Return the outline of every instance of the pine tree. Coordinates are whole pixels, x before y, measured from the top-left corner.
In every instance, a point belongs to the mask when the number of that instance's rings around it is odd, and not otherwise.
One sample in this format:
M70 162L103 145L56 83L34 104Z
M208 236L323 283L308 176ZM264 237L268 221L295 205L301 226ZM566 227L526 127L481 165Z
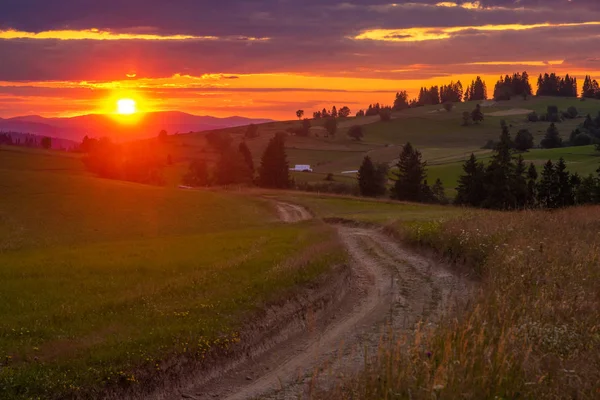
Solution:
M483 204L484 207L498 209L508 209L516 207L516 197L513 191L514 187L514 182L515 166L512 159L511 151L513 144L507 127L503 125L503 130L499 141L496 145L494 154L491 162L486 169L485 178L485 185L487 196Z
M520 151L526 151L532 148L534 144L533 140L533 136L528 129L522 129L518 131L518 132L515 138L515 148Z
M541 179L537 187L538 197L538 201L541 207L546 208L557 208L558 186L557 177L554 165L550 159L544 166L541 176Z
M281 134L276 134L270 141L262 156L261 163L259 170L259 177L258 181L260 186L268 188L278 188L282 189L290 187L289 165L287 161L287 156L285 150L285 137Z
M417 150L408 142L403 148L396 166L399 170L395 174L395 183L391 194L392 198L397 200L414 201L418 202L424 200L425 195L424 190L424 181L426 177L426 162L423 162L421 153Z
M565 160L561 157L555 167L556 179L558 187L557 202L557 207L566 207L571 206L575 204L574 191L574 184L578 181L571 178L573 178L566 168Z
M562 139L557 128L556 127L555 123L551 123L551 124L547 130L546 134L544 138L540 143L542 148L557 148L562 146Z
M477 125L480 121L481 123L484 119L484 116L481 110L481 106L478 104L477 104L475 109L474 109L471 114L471 118Z
M536 205L537 193L537 183L538 175L537 170L534 164L531 162L527 172L527 199L526 206L530 208L534 207Z
M515 197L515 207L519 209L526 207L528 200L528 184L526 176L527 170L523 157L519 155L516 162L514 175L511 184L513 193Z
M338 113L336 108L337 107L333 106L331 112L331 116L332 118L336 118L338 117Z
M431 188L432 196L433 194L433 199L435 203L444 204L448 204L448 200L445 194L445 189L443 184L440 178L437 178L436 182L435 183Z
M245 141L242 141L239 146L239 151L241 154L243 159L247 166L249 175L253 180L254 173L255 171L253 159L250 150Z
M463 165L464 174L459 177L458 181L457 194L454 202L459 205L467 205L475 207L479 207L483 202L487 196L486 195L484 184L484 167L483 163L477 161L476 156L472 153L470 157Z
M376 167L369 156L366 156L364 159L358 172L358 181L360 193L362 196L369 197L374 197L378 195L381 191L378 185L379 185Z

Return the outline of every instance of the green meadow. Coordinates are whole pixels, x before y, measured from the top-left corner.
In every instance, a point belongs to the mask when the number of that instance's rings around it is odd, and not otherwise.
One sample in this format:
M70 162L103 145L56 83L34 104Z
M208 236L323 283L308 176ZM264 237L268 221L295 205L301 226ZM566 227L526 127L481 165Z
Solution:
M0 391L2 399L90 396L118 385L152 385L152 379L159 379L164 363L182 356L200 359L214 347L226 349L229 343L238 339L245 322L261 308L325 274L334 266L343 263L344 255L332 229L318 221L289 225L279 222L271 202L239 194L159 188L91 177L84 171L79 157L60 153L31 151L0 147L0 368Z
M500 102L485 102L482 110L485 116L484 122L478 125L462 126L462 112L473 110L477 102L456 103L452 111L448 112L440 105L415 108L393 113L391 121L384 122L373 116L340 118L335 136L328 136L323 127L324 120L311 120L310 137L287 136L286 151L290 165L299 164L310 164L315 172L311 174L292 174L298 182L321 182L331 173L335 181L345 183L355 183L354 176L341 172L357 170L365 156L369 155L374 161L392 164L396 161L403 145L409 141L421 151L429 166L429 182L433 183L437 178L441 179L451 196L461 171L460 164L473 153L485 160L492 152L483 148L489 140L497 140L501 132L500 122L504 120L509 126L513 138L520 129L527 129L534 135L534 142L538 146L550 124L546 122L527 122L527 112L535 111L539 114L545 113L549 105L556 105L562 112L571 106L577 107L579 118L558 123L557 127L564 141L568 140L570 134L583 120L588 113L595 117L600 110L600 101L592 99L581 100L572 98L533 97L527 100L517 99ZM210 161L219 157L206 142L206 132L171 136L164 149L165 154L171 154L176 162L166 170L167 180L172 186L178 184L191 158L204 158ZM525 159L541 163L550 159L557 161L562 155L567 161L571 171L586 175L597 168L592 166L598 161L593 147L579 148L572 147L552 150L533 149L524 155ZM229 135L236 144L245 139L254 157L255 165L259 165L261 156L270 138L277 133L300 127L300 122L292 120L258 125L259 138L244 139L245 127L225 129L216 132ZM354 125L362 125L364 135L362 141L355 141L347 136L348 129ZM574 153L581 156L577 159L573 158Z

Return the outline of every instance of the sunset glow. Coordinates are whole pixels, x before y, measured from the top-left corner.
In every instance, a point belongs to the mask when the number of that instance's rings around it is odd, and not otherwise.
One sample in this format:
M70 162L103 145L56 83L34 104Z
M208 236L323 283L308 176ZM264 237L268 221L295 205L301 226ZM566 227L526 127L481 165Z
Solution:
M500 0L475 1L449 0L374 2L342 1L311 1L302 7L292 7L291 3L273 0L235 3L233 8L220 3L209 10L196 3L188 9L175 7L168 2L147 1L143 7L118 5L106 12L91 11L82 3L59 0L61 9L40 0L31 0L46 18L38 18L17 2L3 9L0 17L0 119L32 114L52 117L99 113L123 117L131 114L131 104L125 114L117 110L118 99L135 100L135 114L171 110L222 117L235 115L279 119L293 118L297 109L311 111L345 105L354 113L372 103L392 104L396 91L405 91L414 98L422 86L442 85L459 80L466 85L478 75L486 81L490 95L498 76L526 70L536 83L537 75L552 72L576 76L580 85L586 74L600 80L600 60L594 51L600 41L600 9L593 0L553 0L549 2Z
M118 114L125 115L131 115L135 113L136 111L136 103L134 100L130 99L120 99L117 103L117 110Z

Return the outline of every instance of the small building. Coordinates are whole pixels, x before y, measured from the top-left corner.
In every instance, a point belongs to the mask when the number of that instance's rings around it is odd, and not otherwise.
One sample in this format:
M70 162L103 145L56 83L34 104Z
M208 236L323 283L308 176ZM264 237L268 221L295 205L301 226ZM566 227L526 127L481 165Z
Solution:
M295 165L294 168L290 168L291 171L304 172L311 172L313 171L310 165Z

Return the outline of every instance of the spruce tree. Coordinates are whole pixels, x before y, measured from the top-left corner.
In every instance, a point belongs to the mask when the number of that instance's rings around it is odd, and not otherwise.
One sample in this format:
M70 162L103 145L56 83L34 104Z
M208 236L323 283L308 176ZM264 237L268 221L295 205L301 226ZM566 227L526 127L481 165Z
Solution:
M541 179L537 186L538 200L539 205L544 208L557 208L558 188L558 184L557 177L554 165L551 160L548 160L543 169L541 175Z
M558 187L557 202L557 207L566 207L571 206L575 204L574 191L574 186L578 185L577 180L581 180L579 178L573 179L573 177L567 170L565 160L561 157L555 167L556 179Z
M515 148L520 151L524 152L532 148L534 144L533 140L533 136L528 129L522 129L518 131L518 132L515 138Z
M597 192L598 194L598 180L590 173L586 178L582 179L576 190L575 195L577 205L578 204L591 204L598 202Z
M432 193L434 202L441 204L448 204L448 200L445 194L445 189L443 184L440 178L438 178L435 183L431 188Z
M526 207L528 200L528 184L526 175L527 173L527 168L524 161L523 157L519 155L516 162L515 169L511 185L515 198L515 207L519 209Z
M378 181L377 172L374 164L369 156L366 156L363 160L358 172L358 181L360 193L362 196L369 197L374 197L378 195L377 184L378 186Z
M258 181L260 186L268 188L277 188L282 189L289 188L291 183L289 172L289 166L285 149L285 139L283 134L276 134L270 141L262 156L261 163L259 170L259 177Z
M537 183L538 175L537 170L534 164L531 162L527 172L527 199L526 206L530 208L534 207L536 205L537 193Z
M397 164L398 172L395 172L395 183L392 189L391 197L396 200L415 201L424 201L424 181L426 177L426 162L422 162L422 154L409 143L404 145Z
M464 174L459 177L458 181L457 194L454 202L459 205L467 205L475 207L479 207L486 197L486 194L484 184L484 167L483 163L477 161L476 156L472 153L470 157L463 165Z
M474 109L471 114L471 118L477 125L480 121L481 123L484 119L484 116L481 110L481 106L478 104L477 104L475 109Z
M255 170L252 155L245 141L242 141L239 146L239 151L247 166L248 172L251 179L253 179Z
M492 161L487 167L485 175L485 185L487 196L483 204L485 208L504 209L514 208L516 205L516 197L513 191L514 187L514 180L515 166L512 159L511 150L513 144L507 127L503 125L503 131L495 148L495 153L492 157Z
M544 139L540 142L541 148L557 148L562 146L562 139L557 128L556 127L555 123L551 123L551 124L547 130Z

